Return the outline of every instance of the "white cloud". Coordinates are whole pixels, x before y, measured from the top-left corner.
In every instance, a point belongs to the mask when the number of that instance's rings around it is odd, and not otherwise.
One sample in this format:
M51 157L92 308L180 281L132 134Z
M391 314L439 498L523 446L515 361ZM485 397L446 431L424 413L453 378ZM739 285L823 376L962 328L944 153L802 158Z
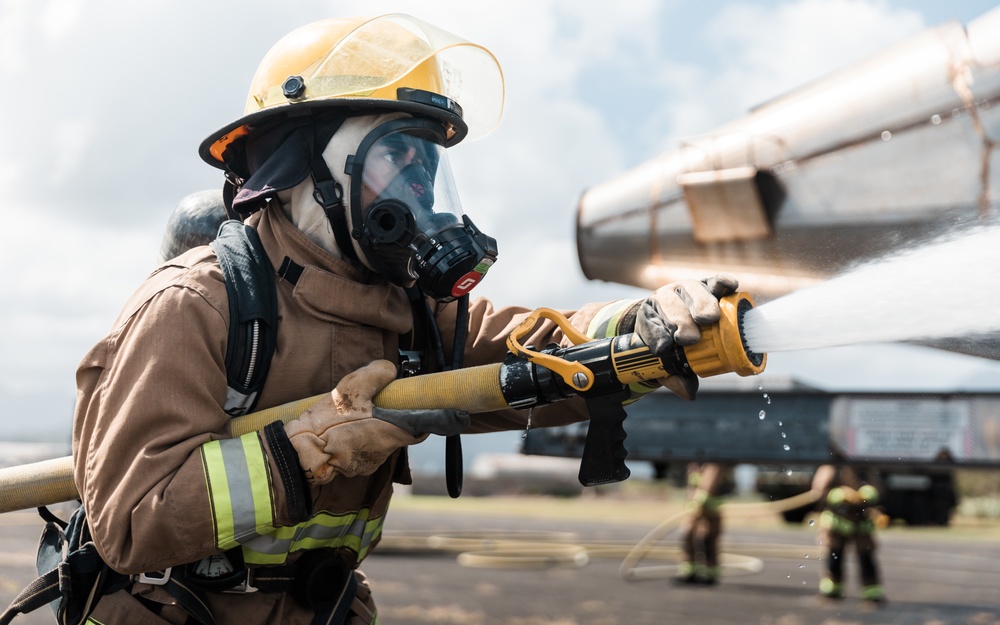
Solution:
M46 4L42 16L42 30L47 39L51 41L56 41L61 39L71 32L81 15L85 6L84 0L49 0Z
M709 44L720 57L729 60L716 80L718 87L727 87L733 101L744 107L750 107L825 74L865 59L925 27L925 22L919 13L909 10L891 8L885 1L843 0L802 0L798 2L786 2L770 7L736 4L728 6L716 15L706 32Z
M7 357L0 359L0 388L12 393L25 393L48 389L62 389L72 393L74 368L87 350L107 331L126 298L155 265L160 237L148 231L79 226L66 228L46 217L24 209L5 214L5 228L0 231L0 266L5 268L0 279L0 287L5 295L5 305L0 308L0 341Z
M97 128L92 120L84 119L71 120L55 121L51 123L53 134L49 136L56 142L48 147L51 163L51 169L47 183L59 185L88 165L83 159L97 132Z
M26 66L24 48L25 42L30 39L30 33L28 29L31 0L7 0L0 14L0 73L13 73L21 70Z

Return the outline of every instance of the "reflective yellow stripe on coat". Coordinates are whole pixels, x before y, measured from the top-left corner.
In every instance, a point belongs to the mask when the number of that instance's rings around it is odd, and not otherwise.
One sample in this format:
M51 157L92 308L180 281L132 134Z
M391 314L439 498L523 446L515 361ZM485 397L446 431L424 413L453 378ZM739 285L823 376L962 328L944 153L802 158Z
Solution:
M594 339L612 338L622 333L619 327L622 314L635 303L634 300L619 300L608 304L599 310L589 325L587 330L586 335ZM631 396L621 403L625 405L631 404L650 392L660 388L659 382L652 380L641 382L628 384Z
M201 445L202 458L210 497L218 547L225 550L266 534L274 530L274 504L272 496L272 480L266 454L259 436L254 432L238 438L213 441Z
M310 519L296 526L276 528L272 532L249 541L243 544L243 557L247 564L275 565L284 563L289 553L307 549L334 548L346 548L356 553L358 563L365 558L371 545L381 535L384 517L370 519L370 509L364 508L357 512L335 515L328 512L320 512Z

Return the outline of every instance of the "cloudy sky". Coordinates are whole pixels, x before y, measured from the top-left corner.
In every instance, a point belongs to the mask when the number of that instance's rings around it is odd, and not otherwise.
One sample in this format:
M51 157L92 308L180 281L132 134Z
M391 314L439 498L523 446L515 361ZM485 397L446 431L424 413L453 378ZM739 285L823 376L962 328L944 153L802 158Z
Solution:
M504 67L507 103L502 123L490 137L453 149L452 161L465 211L500 242L501 260L477 292L499 303L560 307L642 294L635 289L585 281L577 265L573 229L575 205L581 191L677 145L682 137L704 133L743 114L752 106L824 74L867 57L923 29L952 19L967 23L995 6L987 1L817 0L702 2L639 0L610 4L593 0L420 1L200 0L5 0L0 6L0 80L5 86L0 123L0 186L4 191L0 253L3 293L0 320L0 438L68 431L75 393L74 370L82 355L105 333L125 299L155 264L163 227L173 206L188 192L221 186L221 175L198 159L196 149L204 136L239 116L255 66L274 42L299 25L330 16L408 12L490 48ZM813 382L837 386L872 383L874 369L890 387L914 378L934 359L939 386L1000 383L1000 364L904 347L827 349L820 353L771 355L769 371L796 373Z

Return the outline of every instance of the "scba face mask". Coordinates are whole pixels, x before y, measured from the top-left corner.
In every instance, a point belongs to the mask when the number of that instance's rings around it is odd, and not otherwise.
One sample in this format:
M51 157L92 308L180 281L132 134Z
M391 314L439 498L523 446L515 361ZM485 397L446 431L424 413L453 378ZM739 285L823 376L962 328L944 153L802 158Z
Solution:
M345 173L351 176L351 201L352 235L358 242L365 259L380 274L393 283L407 285L415 281L425 293L441 301L448 301L467 294L483 277L498 257L496 240L480 232L462 212L445 150L446 134L441 123L421 118L403 118L387 122L372 130L361 143L356 154L348 158Z

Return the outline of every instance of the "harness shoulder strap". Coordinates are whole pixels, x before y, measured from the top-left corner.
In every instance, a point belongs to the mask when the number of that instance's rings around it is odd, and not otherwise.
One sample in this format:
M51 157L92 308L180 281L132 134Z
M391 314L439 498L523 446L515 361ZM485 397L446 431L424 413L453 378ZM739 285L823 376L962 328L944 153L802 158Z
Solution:
M225 409L231 416L239 416L252 411L266 380L277 337L277 301L274 271L255 229L238 221L231 220L223 223L216 238L210 245L216 253L224 276L229 303L230 323L226 363L228 391Z

